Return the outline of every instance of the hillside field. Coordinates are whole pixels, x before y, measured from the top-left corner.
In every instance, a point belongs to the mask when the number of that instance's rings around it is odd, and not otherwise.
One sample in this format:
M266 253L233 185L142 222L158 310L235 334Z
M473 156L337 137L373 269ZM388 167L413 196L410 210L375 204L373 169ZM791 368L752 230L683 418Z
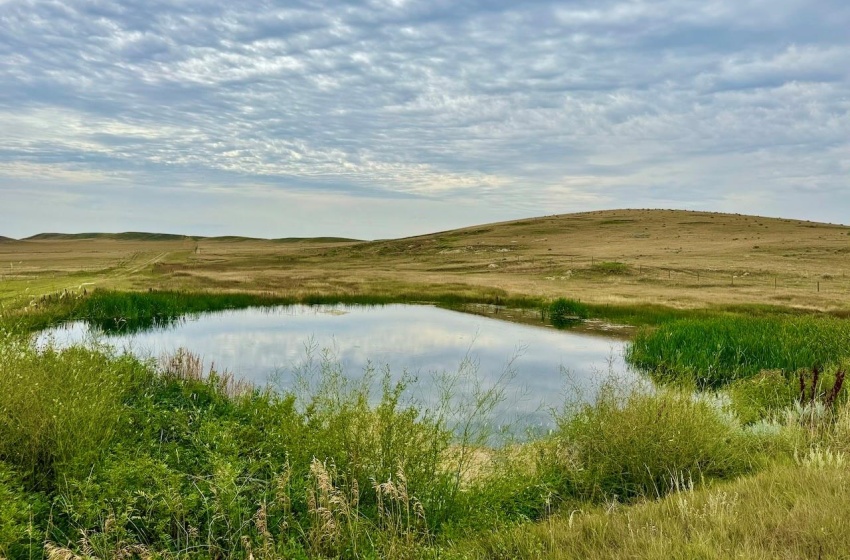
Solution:
M850 226L740 215L668 210L614 210L553 216L477 226L401 239L365 242L335 238L266 240L235 237L205 238L157 234L46 234L24 240L0 242L0 302L63 290L78 292L95 287L139 290L148 288L259 292L287 296L428 293L480 294L546 298L565 296L593 303L650 303L682 308L743 304L766 304L829 311L846 311L850 294Z

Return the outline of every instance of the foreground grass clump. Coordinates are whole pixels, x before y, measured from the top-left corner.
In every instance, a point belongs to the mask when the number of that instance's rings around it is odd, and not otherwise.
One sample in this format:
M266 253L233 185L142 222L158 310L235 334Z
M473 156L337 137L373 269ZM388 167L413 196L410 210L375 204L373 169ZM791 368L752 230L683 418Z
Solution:
M751 317L739 316L721 316L701 319L683 319L639 332L627 353L627 359L631 364L648 371L658 381L690 382L702 387L718 388L736 379L751 377L763 370L778 369L788 372L836 363L850 354L850 321L834 318L815 316L786 317L780 316Z
M44 497L36 493L29 493L25 491L23 482L9 466L0 461L0 557L11 558L27 558L40 556L43 535L32 525L32 518L37 515L42 515L46 507Z
M27 338L0 332L0 459L14 466L21 474L45 487L58 477L86 471L115 436L126 419L125 399L138 388L139 381L145 374L145 367L134 359L76 348L61 353L49 348L42 352L37 351Z
M185 354L170 361L164 372L150 379L148 390L129 399L129 429L86 477L77 477L62 486L58 520L46 532L55 545L73 550L89 546L105 558L139 545L154 551L203 550L201 557L240 557L263 550L268 557L358 557L358 550L376 552L423 545L423 540L441 521L441 516L453 515L452 473L440 462L451 436L439 422L423 420L418 411L400 401L403 385L385 384L375 404L366 385L348 383L325 363L320 384L303 402L293 394L279 395L240 387L224 375L201 376L198 361ZM79 534L87 535L85 542L76 542Z
M614 382L604 385L593 403L574 406L559 418L554 457L549 462L562 476L561 495L567 498L578 498L583 501L628 500L661 496L675 490L689 481L733 477L751 470L758 459L756 455L757 443L715 399L694 397L691 393L669 390L651 392L647 389L618 387Z

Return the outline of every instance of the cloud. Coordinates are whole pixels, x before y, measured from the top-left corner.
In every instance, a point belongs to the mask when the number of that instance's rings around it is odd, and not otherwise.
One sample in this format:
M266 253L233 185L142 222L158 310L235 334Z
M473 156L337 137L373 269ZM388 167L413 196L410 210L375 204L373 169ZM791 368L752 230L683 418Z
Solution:
M0 7L0 198L24 185L45 197L60 190L96 192L103 209L126 207L128 187L160 196L192 196L213 206L226 191L240 213L260 212L278 196L379 200L400 212L417 212L416 200L431 209L434 226L467 225L467 214L446 222L445 207L477 204L480 221L594 208L669 205L774 214L840 221L850 207L846 176L850 143L850 35L850 6L837 0L613 0L556 2L436 1L291 2L196 0L135 3L101 0L8 0ZM0 210L6 236L57 228L6 203ZM262 231L268 236L297 235L304 216L285 225L270 224ZM397 235L429 231L427 218L415 230L401 219ZM355 228L362 235L387 236L387 227ZM736 193L757 187L764 197L742 200ZM819 192L826 209L800 203ZM238 196L262 184L264 196ZM122 229L140 229L138 213ZM367 213L369 224L381 224L381 215ZM167 229L180 232L186 224L174 221Z

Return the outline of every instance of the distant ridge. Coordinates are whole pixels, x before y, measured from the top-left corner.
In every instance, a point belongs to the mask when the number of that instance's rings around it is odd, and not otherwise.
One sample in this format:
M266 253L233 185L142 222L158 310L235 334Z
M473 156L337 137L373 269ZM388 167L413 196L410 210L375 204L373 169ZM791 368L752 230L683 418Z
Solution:
M98 239L128 240L139 241L164 241L168 240L177 241L187 239L199 239L199 237L188 236L173 234L152 233L140 232L108 233L95 233L90 233L69 234L61 233L43 233L35 235L22 239L27 241L44 240L75 240Z
M279 238L271 239L271 241L278 243L297 243L301 242L324 243L357 243L363 241L358 239L339 237L315 237L311 238L295 237L291 237L289 238Z
M16 240L8 237L0 236L0 243L5 242L12 242Z
M185 240L196 241L213 241L230 242L253 241L269 241L277 243L297 243L301 242L320 243L352 243L357 242L361 240L338 237L328 237L304 238L298 237L269 239L239 236L214 236L210 237L173 234L138 232L108 233L92 233L71 234L61 233L41 233L22 239L22 241L96 240L143 241L181 241ZM16 241L13 239L0 236L0 242L7 241Z

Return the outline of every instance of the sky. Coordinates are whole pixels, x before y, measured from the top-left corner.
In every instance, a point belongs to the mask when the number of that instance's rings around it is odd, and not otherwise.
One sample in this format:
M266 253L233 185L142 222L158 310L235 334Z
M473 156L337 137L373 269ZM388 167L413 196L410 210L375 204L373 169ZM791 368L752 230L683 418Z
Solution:
M0 235L19 238L42 232L135 231L268 237L335 235L365 239L398 237L510 219L610 208L666 208L723 211L850 224L850 3L845 0L372 0L354 1L87 0L0 0Z

